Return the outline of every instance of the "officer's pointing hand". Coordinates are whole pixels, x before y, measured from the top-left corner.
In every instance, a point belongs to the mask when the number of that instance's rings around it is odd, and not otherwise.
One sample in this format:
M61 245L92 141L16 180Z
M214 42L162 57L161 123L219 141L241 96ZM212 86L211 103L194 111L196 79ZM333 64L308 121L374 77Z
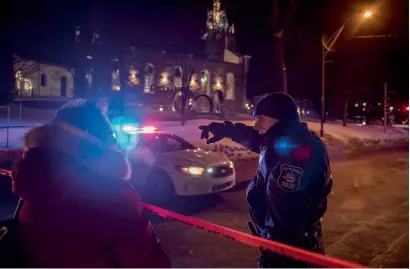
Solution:
M208 125L203 125L198 128L202 131L201 134L201 139L207 139L207 144L214 143L219 141L225 138L225 127L224 123L213 122ZM209 134L210 133L214 136L210 138L209 139Z

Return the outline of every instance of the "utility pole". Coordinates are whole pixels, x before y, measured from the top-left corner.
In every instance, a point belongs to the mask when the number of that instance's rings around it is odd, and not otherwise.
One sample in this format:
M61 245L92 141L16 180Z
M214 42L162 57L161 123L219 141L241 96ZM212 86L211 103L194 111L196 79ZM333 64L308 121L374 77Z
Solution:
M387 103L388 93L388 89L387 82L385 82L384 85L384 102L383 106L384 110L384 132L386 132L387 128Z

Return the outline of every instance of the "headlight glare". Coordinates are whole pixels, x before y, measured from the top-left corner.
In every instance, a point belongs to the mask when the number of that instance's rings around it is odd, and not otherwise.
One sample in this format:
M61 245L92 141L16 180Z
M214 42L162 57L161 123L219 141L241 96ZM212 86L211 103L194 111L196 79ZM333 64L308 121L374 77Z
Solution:
M201 176L204 173L205 169L201 167L195 166L185 166L187 167L179 166L174 167L179 171L188 174L197 176Z

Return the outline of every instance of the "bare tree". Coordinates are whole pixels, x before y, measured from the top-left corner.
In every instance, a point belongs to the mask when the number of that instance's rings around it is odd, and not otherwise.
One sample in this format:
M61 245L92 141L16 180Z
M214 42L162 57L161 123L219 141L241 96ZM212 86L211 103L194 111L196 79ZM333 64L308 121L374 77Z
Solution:
M14 55L13 65L14 71L15 72L20 72L24 78L24 76L27 76L39 70L39 65L37 62L24 59L16 55Z
M20 90L25 88L25 84L29 82L26 79L26 77L34 73L39 70L39 63L19 57L18 55L14 55L13 58L13 70L15 75L14 92L18 94Z

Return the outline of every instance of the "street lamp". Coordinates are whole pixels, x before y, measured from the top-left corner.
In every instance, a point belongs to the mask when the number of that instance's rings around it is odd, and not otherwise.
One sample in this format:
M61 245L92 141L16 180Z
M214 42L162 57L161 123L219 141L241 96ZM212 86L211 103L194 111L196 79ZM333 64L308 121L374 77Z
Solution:
M372 16L373 15L372 11L366 11L367 12L364 12L363 16L365 17L363 18L368 18Z
M324 135L324 130L325 108L325 68L326 58L329 52L331 52L335 44L346 25L350 20L353 17L350 17L331 37L326 40L325 39L323 35L322 36L322 69L321 102L321 119L320 136L323 137ZM373 14L371 11L365 11L362 15L364 19L366 19L370 18Z

